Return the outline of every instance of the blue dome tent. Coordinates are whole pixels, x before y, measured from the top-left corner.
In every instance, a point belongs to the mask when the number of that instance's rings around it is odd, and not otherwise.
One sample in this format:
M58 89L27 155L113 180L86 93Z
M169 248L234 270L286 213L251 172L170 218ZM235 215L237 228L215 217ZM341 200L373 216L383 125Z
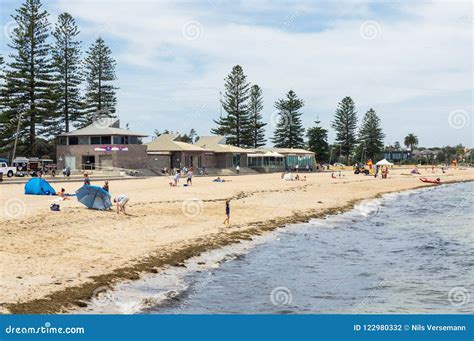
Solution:
M80 202L90 209L107 210L112 208L111 198L110 194L101 187L88 185L84 185L76 191L76 195L79 202Z
M54 189L45 179L41 178L31 178L25 185L25 194L34 195L56 195L56 191Z

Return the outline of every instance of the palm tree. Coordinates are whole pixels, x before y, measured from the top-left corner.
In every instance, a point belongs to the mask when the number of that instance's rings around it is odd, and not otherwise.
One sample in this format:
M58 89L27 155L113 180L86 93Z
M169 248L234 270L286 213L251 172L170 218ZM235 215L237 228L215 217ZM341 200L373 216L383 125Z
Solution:
M412 133L410 133L405 137L404 142L405 146L410 148L411 152L413 152L414 147L417 146L419 141L418 140L417 136Z

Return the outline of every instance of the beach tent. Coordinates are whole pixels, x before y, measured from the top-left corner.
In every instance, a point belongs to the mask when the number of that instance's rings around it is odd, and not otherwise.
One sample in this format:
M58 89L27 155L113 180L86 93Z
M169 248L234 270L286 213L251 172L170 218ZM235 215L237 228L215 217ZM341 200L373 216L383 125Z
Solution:
M379 166L384 166L382 165L390 166L394 164L392 163L391 163L385 159L382 160L377 162L376 165Z
M80 202L90 209L104 210L108 210L112 207L111 198L109 193L100 187L88 185L84 185L76 191L76 195L79 202Z
M41 178L31 178L25 185L25 194L34 195L56 195L56 191L53 188L45 179Z

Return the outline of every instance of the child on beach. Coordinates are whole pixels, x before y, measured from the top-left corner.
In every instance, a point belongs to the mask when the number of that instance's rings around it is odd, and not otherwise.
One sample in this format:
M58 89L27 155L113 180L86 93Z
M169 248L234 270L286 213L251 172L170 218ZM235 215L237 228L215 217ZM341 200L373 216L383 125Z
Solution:
M114 203L116 203L117 210L117 214L121 214L119 213L121 212L125 214L125 206L128 202L129 200L128 196L124 194L121 194L114 198Z
M105 180L104 186L102 187L105 191L109 192L109 185L108 180Z
M174 186L178 186L180 177L180 172L181 171L177 170L175 175L174 176Z
M231 225L230 224L230 200L226 200L225 206L226 218L223 223L227 226Z
M187 175L187 185L192 185L193 171L192 167L191 167L188 172Z
M88 185L92 184L90 182L90 180L87 173L84 173L84 185Z
M58 195L60 198L59 197L59 201L67 200L71 199L66 195L65 189L63 188L61 188L61 190L58 194Z

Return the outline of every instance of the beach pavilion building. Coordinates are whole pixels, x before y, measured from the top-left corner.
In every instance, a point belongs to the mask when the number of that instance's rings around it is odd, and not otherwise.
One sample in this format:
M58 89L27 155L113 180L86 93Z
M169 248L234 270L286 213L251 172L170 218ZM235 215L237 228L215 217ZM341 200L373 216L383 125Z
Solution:
M247 167L247 157L249 150L226 144L226 138L223 136L202 136L195 144L205 149L210 153L208 156L206 168L212 168L225 169L234 168L238 166L242 168Z
M108 170L116 168L125 169L140 169L145 168L147 161L146 145L142 144L142 139L148 135L120 128L120 121L117 119L102 119L91 124L83 128L70 132L60 134L57 138L57 152L56 150L58 170L68 166L72 170Z
M149 161L148 165L150 169L178 168L189 167L199 168L206 167L213 153L197 145L180 141L177 141L178 135L170 134L162 134L154 140L147 144L147 153Z
M259 148L253 150L248 156L248 167L263 172L271 172L289 170L294 170L297 168L301 170L309 169L312 170L316 167L315 153L307 150L294 148Z

